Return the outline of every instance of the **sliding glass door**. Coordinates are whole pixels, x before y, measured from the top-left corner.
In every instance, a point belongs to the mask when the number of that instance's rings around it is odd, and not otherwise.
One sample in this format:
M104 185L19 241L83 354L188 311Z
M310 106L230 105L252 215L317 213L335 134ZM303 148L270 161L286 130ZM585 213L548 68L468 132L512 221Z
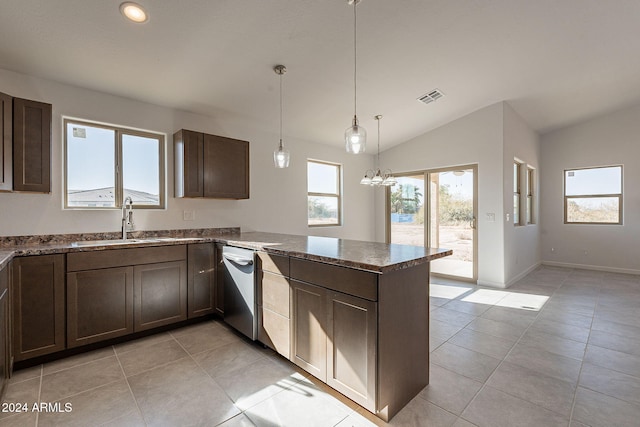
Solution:
M447 248L452 250L454 255L431 262L431 273L462 280L477 281L477 232L476 228L477 208L477 165L424 171L397 176L398 184L390 189L387 195L387 241L391 243Z

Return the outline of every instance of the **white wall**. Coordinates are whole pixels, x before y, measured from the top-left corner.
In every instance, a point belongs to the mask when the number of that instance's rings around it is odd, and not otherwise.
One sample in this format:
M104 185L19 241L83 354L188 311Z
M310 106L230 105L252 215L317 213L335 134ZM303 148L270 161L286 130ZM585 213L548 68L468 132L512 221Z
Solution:
M508 103L504 103L504 147L503 151L504 159L504 212L503 217L510 213L510 222L505 222L504 241L505 284L509 285L515 282L537 267L540 263L540 235L538 202L539 198L534 196L534 208L533 217L536 224L518 226L514 226L513 219L513 190L514 186L513 167L515 157L523 163L520 176L521 184L521 197L520 202L523 209L523 220L527 220L524 209L526 205L526 172L528 166L535 168L534 177L534 193L538 187L538 178L540 174L540 143L538 134L530 128Z
M503 206L503 103L497 103L477 111L441 127L381 153L381 165L398 173L469 164L478 164L478 284L503 287L505 282L504 253L504 227L501 219ZM376 190L376 240L385 241L384 193ZM495 213L496 222L488 222L486 213Z
M137 210L135 214L137 230L151 230L240 226L244 230L251 230L328 236L364 240L374 240L374 217L371 213L374 197L369 189L359 185L360 175L374 163L371 155L349 155L342 149L305 141L287 139L285 130L285 141L292 154L291 167L280 171L273 167L272 153L277 143L277 123L269 130L257 129L241 117L233 117L222 112L217 117L207 117L62 84L0 69L0 91L15 96L53 104L52 149L52 194L32 194L0 193L0 236L117 231L120 227L120 211L63 210L63 158L62 115L166 133L167 137L167 209L159 211ZM250 199L238 201L199 199L177 199L173 197L173 132L185 128L250 141ZM343 164L343 207L344 223L343 227L308 228L306 224L306 158L318 159ZM195 221L183 221L183 210L195 210Z
M638 250L640 238L640 136L640 105L572 126L542 136L541 161L543 168L540 181L542 200L541 206L542 254L543 263L607 270L640 274L640 256ZM564 225L563 220L563 169L623 164L623 225Z

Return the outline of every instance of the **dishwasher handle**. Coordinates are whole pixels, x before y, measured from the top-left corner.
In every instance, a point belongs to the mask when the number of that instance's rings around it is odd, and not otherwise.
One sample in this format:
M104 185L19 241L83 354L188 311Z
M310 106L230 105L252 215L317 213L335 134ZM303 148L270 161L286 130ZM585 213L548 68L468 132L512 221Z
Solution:
M233 262L236 264L244 266L253 264L253 259L238 255L230 253L223 253L223 257L228 260Z

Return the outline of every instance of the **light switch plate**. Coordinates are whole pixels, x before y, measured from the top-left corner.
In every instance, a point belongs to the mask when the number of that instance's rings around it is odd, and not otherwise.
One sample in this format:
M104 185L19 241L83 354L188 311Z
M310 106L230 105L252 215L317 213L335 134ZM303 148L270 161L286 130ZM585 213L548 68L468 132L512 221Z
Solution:
M186 221L191 221L195 220L195 211L183 211L183 220Z
M496 218L495 217L495 213L486 213L486 220L489 222L495 222Z

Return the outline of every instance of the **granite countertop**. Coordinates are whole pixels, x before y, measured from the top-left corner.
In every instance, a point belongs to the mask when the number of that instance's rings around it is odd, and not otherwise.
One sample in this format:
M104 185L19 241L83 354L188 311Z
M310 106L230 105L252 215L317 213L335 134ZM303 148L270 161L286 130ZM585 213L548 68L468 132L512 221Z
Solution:
M437 248L427 248L414 246L351 240L327 237L307 236L257 232L244 232L237 235L229 235L221 236L218 240L223 241L228 245L261 250L271 253L333 264L380 273L406 268L451 255L453 250Z
M78 235L30 236L0 238L0 268L5 266L15 256L39 255L155 246L180 245L191 243L218 242L234 246L264 251L280 255L289 256L380 273L406 268L453 254L449 249L432 248L341 239L337 238L295 235L259 232L240 232L240 228L176 230L141 232L132 233L128 241L113 244L120 237L112 233L101 233Z

